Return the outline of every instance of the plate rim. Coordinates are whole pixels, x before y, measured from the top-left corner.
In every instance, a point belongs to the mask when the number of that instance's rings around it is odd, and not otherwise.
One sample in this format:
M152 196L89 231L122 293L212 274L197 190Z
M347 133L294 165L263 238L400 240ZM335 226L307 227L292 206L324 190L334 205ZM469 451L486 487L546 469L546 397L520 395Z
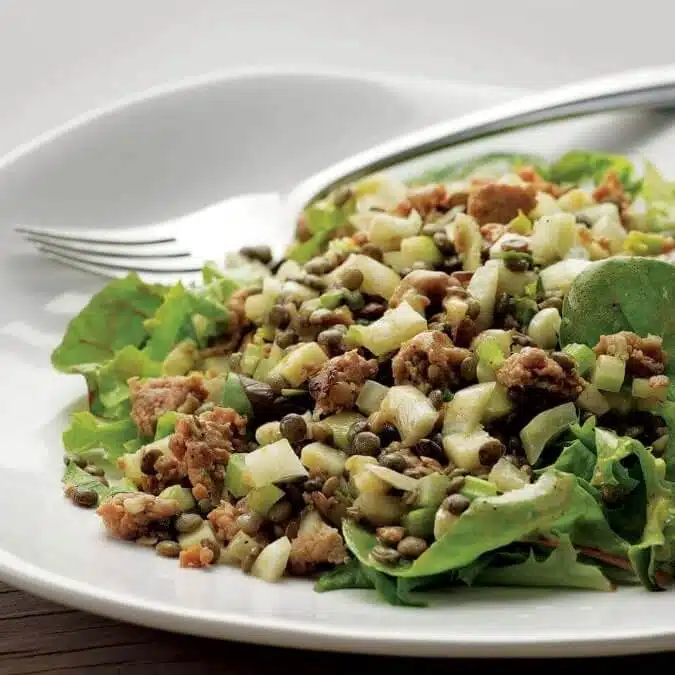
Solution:
M307 620L250 616L223 610L217 612L181 607L174 604L135 598L132 591L112 591L35 565L4 549L0 543L0 579L17 588L58 603L125 622L168 631L220 639L301 649L389 655L398 654L421 657L549 657L614 655L669 650L675 635L675 622L670 629L643 628L626 636L596 631L590 636L548 636L542 640L535 635L509 636L489 635L456 638L436 633L405 636L375 627L360 634L326 623L317 624ZM191 90L220 85L231 81L289 77L336 78L396 86L439 86L450 89L518 96L522 90L489 85L438 79L302 66L255 67L222 69L159 84L89 110L17 146L0 158L0 171L4 171L15 162L72 131L110 115L122 113L125 109L169 96L186 94Z

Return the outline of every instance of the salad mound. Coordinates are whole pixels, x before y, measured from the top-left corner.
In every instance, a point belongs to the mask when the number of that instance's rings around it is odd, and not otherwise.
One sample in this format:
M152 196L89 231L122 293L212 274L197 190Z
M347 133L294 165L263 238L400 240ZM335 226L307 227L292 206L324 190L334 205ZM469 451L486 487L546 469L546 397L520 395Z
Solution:
M151 285L134 275L108 283L73 320L51 359L56 370L85 376L89 409L75 413L63 437L65 456L64 492L75 505L95 509L110 535L147 546L191 569L229 564L270 582L287 575L314 577L317 591L367 587L396 605L424 605L423 592L462 584L567 587L607 591L636 582L653 591L670 586L675 571L675 311L675 268L668 259L675 246L675 188L648 163L642 178L623 156L574 150L550 165L530 155L492 155L434 171L406 184L379 174L340 188L305 210L284 259L276 262L264 245L228 256L224 266L206 265L201 285Z

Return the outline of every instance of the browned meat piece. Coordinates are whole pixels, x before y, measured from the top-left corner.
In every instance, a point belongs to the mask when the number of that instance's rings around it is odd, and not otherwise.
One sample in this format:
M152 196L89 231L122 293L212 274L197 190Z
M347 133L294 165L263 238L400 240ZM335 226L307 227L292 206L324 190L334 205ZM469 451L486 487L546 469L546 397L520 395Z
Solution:
M178 484L186 477L186 470L185 463L181 461L172 454L168 453L166 454L160 454L154 463L153 468L153 473L148 475L143 475L141 487L144 492L157 494L168 486Z
M404 277L394 291L389 301L389 306L393 309L413 295L424 300L423 304L427 306L433 302L439 304L444 298L449 288L460 285L459 281L444 272L424 270L414 270Z
M550 194L555 197L559 197L566 192L566 189L554 183L549 182L539 175L534 168L529 166L520 168L517 172L518 176L524 181L531 185L535 192L542 192Z
M321 368L309 381L309 390L310 394L316 402L316 410L321 414L335 412L342 409L352 407L355 403L363 383L377 372L377 361L373 359L367 360L358 354L356 349L328 360Z
M602 183L596 187L592 194L593 198L598 202L608 202L616 204L623 219L631 203L631 197L626 193L622 184L615 172L609 171L605 177Z
M213 527L216 538L221 542L229 542L239 530L236 521L241 512L232 504L223 500L217 508L211 511L207 517Z
M141 493L119 493L107 499L98 507L97 512L101 517L108 531L117 538L131 540L146 535L150 530L153 523L178 514L180 510L178 503L173 500L161 499L152 495Z
M209 547L196 544L180 552L179 559L180 568L205 568L210 566L214 561L215 555L214 551Z
M521 391L536 390L550 394L561 400L575 400L582 390L584 385L583 379L574 371L566 371L542 349L530 347L525 347L520 352L510 356L496 374L497 381L511 391Z
M392 370L396 384L412 384L425 393L429 393L433 389L442 389L454 388L460 382L459 373L459 367L462 361L471 355L470 350L455 347L450 339L445 333L438 331L424 331L403 344L392 360Z
M246 430L246 419L230 408L217 407L198 416L186 416L178 419L175 432L170 441L170 449L179 460L184 462L187 475L193 487L192 492L196 499L210 499L215 505L221 498L226 464L230 455L240 444Z
M131 378L129 382L131 401L132 405L131 416L142 435L150 437L154 436L157 419L166 412L180 410L182 406L187 405L194 408L195 402L197 406L207 398L208 392L204 385L204 377L199 374L192 374L188 376L177 376L152 378L142 381L138 378Z
M622 331L615 334L601 336L600 340L594 348L595 353L599 355L604 354L618 357L625 361L627 371L632 375L639 377L647 377L664 374L668 359L667 354L662 347L662 338L657 336L650 336L643 338L634 333L627 331Z
M288 565L292 574L299 575L305 575L311 573L318 565L329 564L337 565L347 561L347 554L342 537L336 528L324 524L323 526L312 531L300 535L293 540Z
M471 194L468 201L467 212L477 220L480 225L491 223L506 224L516 217L520 211L526 214L533 210L536 205L536 200L533 189L498 183L489 183Z
M442 212L447 211L450 207L450 198L444 184L428 184L419 187L411 188L408 192L407 197L396 209L397 214L404 216L409 215L410 211L414 209L424 218L433 211L438 211Z

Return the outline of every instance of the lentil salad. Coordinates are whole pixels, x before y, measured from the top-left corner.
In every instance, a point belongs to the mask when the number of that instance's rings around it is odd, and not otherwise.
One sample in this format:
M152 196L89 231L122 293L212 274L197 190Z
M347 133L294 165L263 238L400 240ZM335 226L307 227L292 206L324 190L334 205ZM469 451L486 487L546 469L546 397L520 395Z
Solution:
M317 591L370 587L391 604L421 605L420 592L462 584L544 586L612 590L617 584L640 583L652 591L671 585L675 556L675 394L670 377L675 347L675 318L671 306L675 269L667 260L675 245L675 188L648 163L641 178L626 157L575 150L551 164L527 155L492 155L433 172L407 183L377 175L338 189L306 210L283 260L275 262L267 246L250 248L228 257L226 266L206 265L200 287L148 285L134 275L108 283L71 322L51 361L59 371L85 375L89 409L75 414L63 437L65 453L64 493L79 507L95 509L110 535L146 546L190 569L227 564L271 582L286 575L315 577Z

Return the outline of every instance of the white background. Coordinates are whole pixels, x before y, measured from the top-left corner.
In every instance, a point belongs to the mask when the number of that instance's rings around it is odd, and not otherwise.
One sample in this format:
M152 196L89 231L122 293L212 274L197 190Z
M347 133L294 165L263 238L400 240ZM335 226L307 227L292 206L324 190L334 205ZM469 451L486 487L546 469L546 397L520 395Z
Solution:
M251 65L291 65L308 63L338 68L395 72L520 87L540 88L582 77L627 68L675 61L675 3L667 0L465 0L0 0L0 153L84 111L157 84L218 69Z

